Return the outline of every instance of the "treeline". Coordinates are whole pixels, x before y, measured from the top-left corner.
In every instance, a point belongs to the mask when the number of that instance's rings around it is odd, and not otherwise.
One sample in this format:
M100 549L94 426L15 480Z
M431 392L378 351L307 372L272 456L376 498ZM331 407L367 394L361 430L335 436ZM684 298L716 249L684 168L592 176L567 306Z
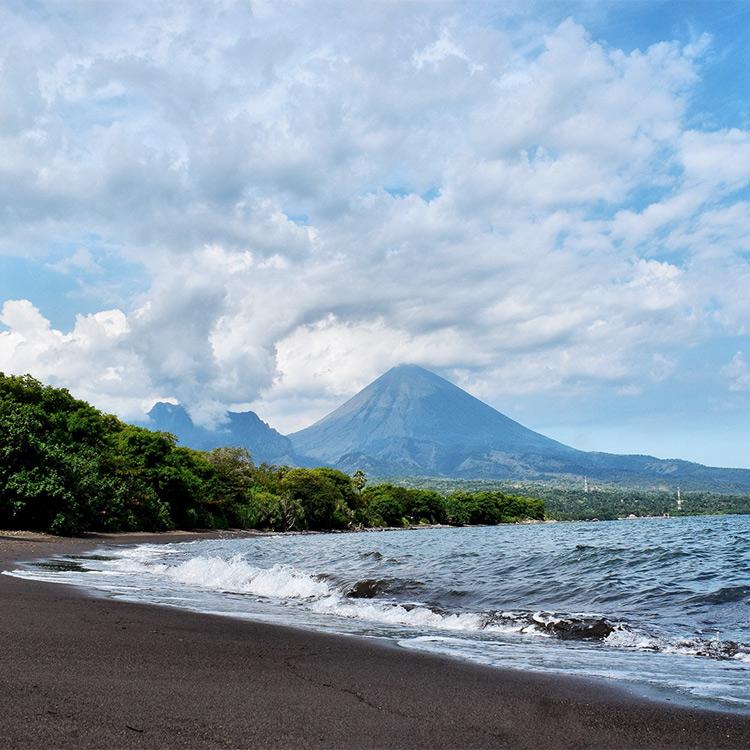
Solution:
M698 491L682 492L678 506L676 491L625 489L596 489L587 491L556 489L547 493L545 503L549 517L561 520L593 519L610 520L633 514L637 516L653 516L668 515L672 516L746 514L750 513L750 495L729 494Z
M750 514L750 494L724 493L695 490L681 492L679 507L677 489L649 489L597 484L585 490L582 481L571 487L572 481L532 481L452 480L415 478L398 480L406 486L425 488L433 488L442 493L456 492L458 489L472 493L484 491L508 492L538 497L543 500L547 518L558 520L612 520L632 515L641 516L677 516L727 514Z
M286 530L321 530L433 523L458 525L502 523L544 518L544 501L495 491L440 493L430 489L408 488L385 484L369 486L361 471L351 476L329 468L305 469L254 464L246 450L226 447L204 453L177 445L175 436L126 424L73 397L67 390L48 387L32 378L0 375L0 528L41 530L59 534L73 534L89 531L119 531L218 528Z

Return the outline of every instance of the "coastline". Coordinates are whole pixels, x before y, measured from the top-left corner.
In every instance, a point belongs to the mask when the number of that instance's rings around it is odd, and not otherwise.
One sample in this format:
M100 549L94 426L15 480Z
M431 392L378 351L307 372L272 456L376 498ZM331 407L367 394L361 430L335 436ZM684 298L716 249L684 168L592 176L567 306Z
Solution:
M636 697L617 687L578 678L504 670L407 650L366 639L338 636L169 608L90 597L73 587L0 576L0 638L0 711L4 747L350 747L471 747L742 748L750 746L750 716L680 707ZM78 539L0 531L0 570L12 569L17 562L90 549L103 544L165 543L225 536L254 535L230 532L145 534L93 534Z

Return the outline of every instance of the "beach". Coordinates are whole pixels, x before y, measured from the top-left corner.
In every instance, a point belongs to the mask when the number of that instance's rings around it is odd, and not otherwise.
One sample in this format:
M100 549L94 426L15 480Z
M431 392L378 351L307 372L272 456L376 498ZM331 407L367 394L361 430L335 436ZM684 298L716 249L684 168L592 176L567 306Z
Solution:
M330 635L174 609L91 597L76 588L0 576L0 730L3 748L70 747L200 747L482 748L744 748L750 746L750 716L699 710L641 698L610 683L492 668L406 650L371 639ZM105 544L190 540L197 535L95 535L74 539L0 533L0 570L14 569L18 562L87 550Z

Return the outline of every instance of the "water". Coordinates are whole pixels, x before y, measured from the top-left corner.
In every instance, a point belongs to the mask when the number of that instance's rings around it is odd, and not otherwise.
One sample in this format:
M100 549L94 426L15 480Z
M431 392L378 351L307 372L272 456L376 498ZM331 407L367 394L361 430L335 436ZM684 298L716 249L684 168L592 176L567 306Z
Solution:
M283 535L162 545L101 548L94 554L55 559L10 574L27 578L74 584L120 599L161 604L335 632L387 638L409 648L449 654L497 666L609 678L662 697L718 708L750 711L750 516L740 516L372 532L356 534Z

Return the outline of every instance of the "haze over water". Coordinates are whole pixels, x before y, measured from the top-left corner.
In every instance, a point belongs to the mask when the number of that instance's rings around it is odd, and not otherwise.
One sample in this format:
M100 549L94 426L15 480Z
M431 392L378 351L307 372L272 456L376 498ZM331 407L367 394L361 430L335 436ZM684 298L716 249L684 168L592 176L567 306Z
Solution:
M167 605L328 631L386 638L405 647L448 654L498 666L610 678L673 699L750 712L750 516L729 516L396 531L350 534L277 535L165 545L101 548L95 554L55 560L11 573L26 578L74 584L117 598Z

